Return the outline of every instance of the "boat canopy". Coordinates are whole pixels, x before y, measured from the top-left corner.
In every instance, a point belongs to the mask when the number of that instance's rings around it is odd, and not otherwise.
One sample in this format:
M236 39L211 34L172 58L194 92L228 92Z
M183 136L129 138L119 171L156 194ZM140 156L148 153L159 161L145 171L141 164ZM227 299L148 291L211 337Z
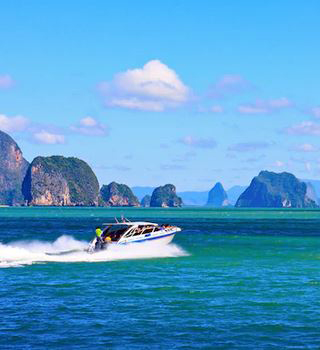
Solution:
M130 226L145 225L149 225L158 226L158 224L154 223L141 221L133 222L128 221L128 222L105 223L101 224L104 226L117 226L125 225L129 227Z
M134 222L116 223L104 224L105 226L103 230L102 237L110 237L112 241L118 241L122 236L127 238L133 236L137 236L146 234L162 230L164 228L157 224L148 222L144 222Z

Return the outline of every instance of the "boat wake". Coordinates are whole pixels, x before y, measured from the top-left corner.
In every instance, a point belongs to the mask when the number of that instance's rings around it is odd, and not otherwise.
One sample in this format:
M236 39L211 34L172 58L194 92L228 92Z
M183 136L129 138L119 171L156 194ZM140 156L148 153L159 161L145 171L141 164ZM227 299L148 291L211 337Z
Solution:
M77 240L71 236L63 235L53 242L46 242L37 240L29 241L17 241L6 244L0 244L0 268L11 267L16 267L34 264L35 263L60 262L97 262L130 259L159 258L185 256L189 254L175 244L161 245L157 242L152 241L137 244L125 245L119 245L111 246L106 250L92 254L88 254L85 250L88 246L87 242Z

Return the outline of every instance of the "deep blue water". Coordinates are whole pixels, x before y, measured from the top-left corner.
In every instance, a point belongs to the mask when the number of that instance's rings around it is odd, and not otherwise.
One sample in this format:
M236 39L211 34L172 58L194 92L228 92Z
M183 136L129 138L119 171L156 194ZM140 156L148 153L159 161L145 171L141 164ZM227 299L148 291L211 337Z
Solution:
M320 324L320 212L255 212L221 211L203 212L198 210L164 211L142 211L129 211L132 219L142 218L157 222L169 222L183 227L183 233L176 236L172 245L164 248L149 246L107 252L97 260L82 253L47 258L44 252L83 246L91 238L95 224L111 220L115 212L76 209L55 211L30 209L12 211L0 210L0 281L0 349L124 349L188 349L192 348L245 349L320 348L319 328Z

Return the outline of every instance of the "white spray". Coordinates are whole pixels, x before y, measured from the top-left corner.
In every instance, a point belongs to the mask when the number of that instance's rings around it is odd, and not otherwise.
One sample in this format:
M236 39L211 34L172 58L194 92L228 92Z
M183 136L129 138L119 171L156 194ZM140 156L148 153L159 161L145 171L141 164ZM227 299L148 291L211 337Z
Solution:
M58 262L95 262L110 261L128 259L158 258L171 257L176 257L188 255L182 248L174 244L163 245L153 241L136 244L126 245L117 245L111 246L106 250L92 254L88 254L85 250L88 246L87 242L77 240L70 236L63 235L53 242L53 243L35 240L33 241L19 241L6 244L0 244L0 267L14 267L28 265L35 263ZM58 255L59 253L69 251L69 253Z

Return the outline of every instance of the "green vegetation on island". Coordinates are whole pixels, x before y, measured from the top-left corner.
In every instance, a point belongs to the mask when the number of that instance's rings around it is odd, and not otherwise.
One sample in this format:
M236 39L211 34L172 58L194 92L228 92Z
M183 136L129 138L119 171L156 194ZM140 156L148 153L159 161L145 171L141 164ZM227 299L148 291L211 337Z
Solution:
M184 204L183 203L181 198L177 196L175 186L171 184L166 184L165 186L161 186L156 188L153 192L151 197L150 206L153 207L180 207Z
M130 187L124 184L119 184L115 182L112 182L108 185L103 185L100 191L100 193L103 203L103 205L108 206L114 206L118 207L123 206L128 206L132 207L134 206L139 207L140 205L138 198L134 195Z
M281 173L277 173L266 171L261 171L258 176L254 177L250 185L240 196L236 204L236 207L257 207L280 208L284 208L288 207L295 208L314 208L318 206L315 201L308 197L307 192L307 184L299 180L292 174L285 172Z
M52 156L50 157L36 157L29 166L26 176L23 182L23 193L29 205L47 205L70 206L98 206L99 184L95 174L87 163L77 158L72 157L68 158L61 156Z

